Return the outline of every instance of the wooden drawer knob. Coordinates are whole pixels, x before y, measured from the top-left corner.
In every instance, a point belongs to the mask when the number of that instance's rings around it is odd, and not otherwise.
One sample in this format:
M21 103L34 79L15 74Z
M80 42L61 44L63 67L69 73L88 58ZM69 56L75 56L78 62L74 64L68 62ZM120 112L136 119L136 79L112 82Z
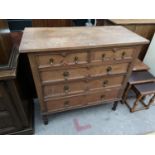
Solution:
M112 67L110 66L108 66L106 70L108 71L106 72L111 72L112 71Z
M64 104L65 109L66 108L69 107L69 101L65 101Z
M108 84L108 80L104 80L103 83L103 87L104 87Z
M76 55L74 58L74 62L77 64L79 59Z
M64 57L66 57L67 53L65 52L64 52L60 54Z
M67 93L69 90L69 86L68 85L64 85L64 91Z
M115 54L117 50L116 49L112 49L113 53Z
M122 58L124 58L126 54L126 52L124 50L122 53Z
M51 59L50 57L49 62L51 65L54 63L54 59L52 58Z
M104 61L106 54L102 54L102 61Z
M105 95L101 95L100 97L102 101L103 100L105 99Z
M69 75L69 72L67 71L66 70L63 74L63 75L66 79Z

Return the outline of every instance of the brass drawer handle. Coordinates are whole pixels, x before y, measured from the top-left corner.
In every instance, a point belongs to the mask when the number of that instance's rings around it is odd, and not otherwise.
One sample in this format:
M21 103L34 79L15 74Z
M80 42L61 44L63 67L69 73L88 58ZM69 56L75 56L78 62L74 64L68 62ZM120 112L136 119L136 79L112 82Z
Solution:
M104 61L106 54L102 54L102 61Z
M69 86L68 85L64 85L64 91L67 93L69 90Z
M112 71L112 67L110 66L108 66L106 70L108 71L106 72L111 72Z
M115 54L117 50L116 49L112 49L112 52Z
M79 59L76 55L74 58L74 62L77 64Z
M49 62L51 65L54 63L54 59L52 58L51 59L50 57Z
M106 81L103 81L103 87L104 87L108 84L108 80L104 80Z
M69 107L69 101L65 101L64 104L65 109L66 108Z
M69 75L69 72L67 71L66 70L63 74L63 75L66 79Z
M126 54L126 52L124 50L122 53L122 58L124 58Z
M103 100L105 99L105 95L101 95L100 97L102 101Z

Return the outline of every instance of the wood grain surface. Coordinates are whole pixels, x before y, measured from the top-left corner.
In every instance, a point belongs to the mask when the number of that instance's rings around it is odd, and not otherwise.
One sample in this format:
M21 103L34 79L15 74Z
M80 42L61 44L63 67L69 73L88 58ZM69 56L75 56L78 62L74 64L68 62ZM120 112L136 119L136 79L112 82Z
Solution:
M122 46L133 45L146 44L150 41L140 36L121 26L106 26L102 27L78 27L46 28L25 28L19 51L20 49L20 53L36 52L41 51L50 51L70 49L90 48L97 47L101 47L118 46L116 45Z

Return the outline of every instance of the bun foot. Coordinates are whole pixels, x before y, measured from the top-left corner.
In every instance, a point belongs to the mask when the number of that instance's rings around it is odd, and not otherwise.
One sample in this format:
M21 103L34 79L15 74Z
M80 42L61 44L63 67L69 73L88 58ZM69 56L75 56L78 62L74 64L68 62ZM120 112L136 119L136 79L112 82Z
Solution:
M115 111L117 107L118 103L118 101L115 101L113 105L112 110Z
M43 115L42 117L44 124L44 125L48 125L48 116L47 115Z

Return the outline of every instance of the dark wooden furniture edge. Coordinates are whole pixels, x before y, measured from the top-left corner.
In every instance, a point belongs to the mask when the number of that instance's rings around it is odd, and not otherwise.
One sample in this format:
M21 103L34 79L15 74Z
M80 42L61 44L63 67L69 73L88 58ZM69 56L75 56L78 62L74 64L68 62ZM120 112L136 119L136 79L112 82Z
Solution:
M34 103L32 100L28 102L30 102L29 106L30 104L29 111L30 111L29 114L31 115L28 116L29 126L26 128L22 130L15 132L9 134L12 135L31 135L35 133L34 122Z
M18 51L16 46L15 45L12 49L11 55L10 56L9 61L7 65L3 65L1 66L0 64L0 70L2 70L14 68L13 64L14 66L14 63L12 61L14 60L13 57L17 51Z

